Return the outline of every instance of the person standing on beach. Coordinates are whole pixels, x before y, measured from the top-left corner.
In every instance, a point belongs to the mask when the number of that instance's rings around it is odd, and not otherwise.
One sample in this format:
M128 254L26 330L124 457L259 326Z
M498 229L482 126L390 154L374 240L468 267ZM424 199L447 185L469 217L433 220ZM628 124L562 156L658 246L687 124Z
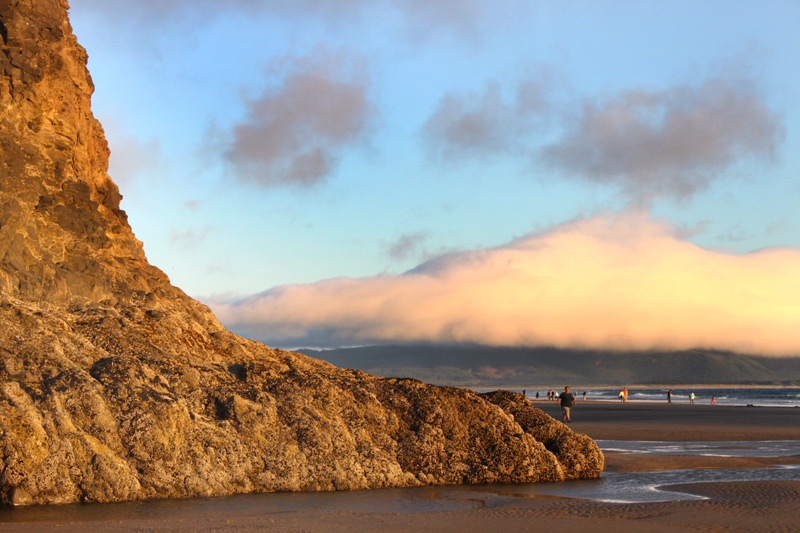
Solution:
M668 404L671 404L672 402L672 389L669 389L667 392L667 396Z
M692 391L690 394L690 404L693 405L694 403L695 397L695 393Z
M587 393L585 389L583 392L583 400L584 402L586 401Z
M571 422L571 409L574 405L575 399L574 395L570 393L570 389L567 385L564 390L558 397L558 403L561 407L563 416L563 422Z

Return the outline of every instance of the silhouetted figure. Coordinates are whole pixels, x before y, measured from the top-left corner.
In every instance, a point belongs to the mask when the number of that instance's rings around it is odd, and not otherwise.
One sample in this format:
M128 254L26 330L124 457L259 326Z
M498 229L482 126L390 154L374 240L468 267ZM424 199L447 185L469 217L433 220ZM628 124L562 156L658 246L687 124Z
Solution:
M558 403L561 407L563 416L563 422L571 422L571 409L574 405L575 399L574 395L570 393L570 389L567 385L564 390L558 397Z

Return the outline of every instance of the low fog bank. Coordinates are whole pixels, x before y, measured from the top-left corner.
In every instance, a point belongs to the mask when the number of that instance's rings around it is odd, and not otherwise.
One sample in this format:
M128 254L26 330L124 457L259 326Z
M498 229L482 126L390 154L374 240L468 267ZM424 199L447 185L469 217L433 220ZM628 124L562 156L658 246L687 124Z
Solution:
M675 229L642 213L615 213L566 223L543 233L531 234L495 248L442 255L400 275L329 279L310 284L281 286L235 301L212 298L206 301L225 325L240 334L278 346L348 346L381 343L472 343L495 346L551 346L564 349L633 351L709 349L774 356L800 356L800 249L768 249L741 255L702 248L681 238Z

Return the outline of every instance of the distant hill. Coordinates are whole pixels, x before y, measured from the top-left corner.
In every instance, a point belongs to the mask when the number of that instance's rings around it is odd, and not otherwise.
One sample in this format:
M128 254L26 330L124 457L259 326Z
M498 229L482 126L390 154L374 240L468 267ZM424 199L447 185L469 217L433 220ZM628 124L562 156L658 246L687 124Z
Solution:
M435 345L384 345L327 350L301 349L297 351L332 363L340 367L353 368L388 377L413 377L429 383L460 386L490 387L495 386L529 386L568 383L588 385L665 384L759 384L800 385L800 357L777 358L704 350L672 352L612 352L547 348L504 348L470 345L443 346Z

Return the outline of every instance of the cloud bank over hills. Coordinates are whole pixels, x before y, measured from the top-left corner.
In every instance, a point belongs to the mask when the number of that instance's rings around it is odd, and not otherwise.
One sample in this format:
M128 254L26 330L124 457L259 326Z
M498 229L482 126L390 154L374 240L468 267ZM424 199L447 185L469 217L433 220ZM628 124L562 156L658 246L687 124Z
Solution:
M444 254L400 275L329 279L309 284L281 286L234 302L211 298L208 302L222 322L246 336L284 346L337 346L383 342L467 342L501 346L540 346L624 350L675 350L709 348L768 355L800 355L800 333L795 326L800 304L800 251L793 249L769 249L739 255L701 248L680 238L676 229L639 211L575 220L543 233L527 235L497 248Z
M683 3L665 11L658 2L625 3L450 0L294 0L169 0L73 0L71 10L90 57L97 90L92 104L110 133L111 175L123 182L124 207L152 259L188 294L248 296L206 298L226 324L249 336L285 347L418 341L631 349L687 349L699 347L774 354L798 354L800 344L790 322L800 317L794 272L800 246L797 126L796 7Z

